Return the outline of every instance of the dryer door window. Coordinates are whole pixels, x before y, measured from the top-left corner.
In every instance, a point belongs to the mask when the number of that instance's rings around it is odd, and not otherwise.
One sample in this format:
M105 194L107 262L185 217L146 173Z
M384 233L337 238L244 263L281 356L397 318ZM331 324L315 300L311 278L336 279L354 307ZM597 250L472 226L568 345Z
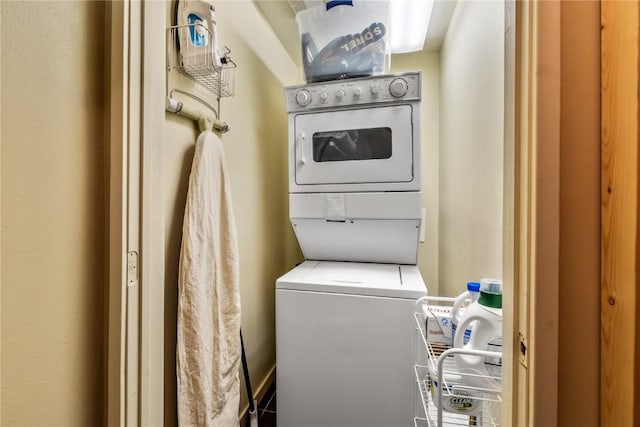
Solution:
M352 129L335 131L321 132L314 133L313 138L313 161L318 162L344 161L353 160L360 161L364 160L383 159L389 159L392 155L392 132L390 127L380 127L378 128Z
M412 107L408 105L301 114L295 117L294 151L295 155L295 180L298 185L404 182L411 182L413 178L413 151Z

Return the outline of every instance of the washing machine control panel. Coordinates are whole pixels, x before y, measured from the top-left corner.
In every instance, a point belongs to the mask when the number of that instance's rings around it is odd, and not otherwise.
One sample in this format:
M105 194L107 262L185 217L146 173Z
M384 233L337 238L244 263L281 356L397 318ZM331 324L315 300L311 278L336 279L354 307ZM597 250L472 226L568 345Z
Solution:
M287 107L288 112L307 111L318 109L335 108L372 104L378 104L403 101L419 101L421 96L420 83L421 72L411 72L407 73L339 80L289 87L285 88Z

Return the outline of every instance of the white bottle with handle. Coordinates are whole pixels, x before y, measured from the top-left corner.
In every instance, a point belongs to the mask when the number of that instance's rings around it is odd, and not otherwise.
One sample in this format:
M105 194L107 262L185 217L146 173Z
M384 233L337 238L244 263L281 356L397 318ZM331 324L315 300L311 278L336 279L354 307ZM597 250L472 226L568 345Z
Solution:
M454 347L470 350L493 350L488 344L500 340L502 335L502 281L495 279L481 279L480 297L466 309L458 325L454 341ZM494 388L499 387L499 382L493 377L493 372L488 372L484 356L465 354L455 354L455 360L458 371L463 377L463 381L471 387ZM471 327L471 335L468 343L464 343L464 331Z
M478 299L480 295L480 288L481 284L478 282L467 282L467 291L459 295L454 302L452 309L451 316L452 338L455 337L458 323L459 323L464 312L467 307ZM463 342L465 344L468 342L471 332L470 328L465 330Z

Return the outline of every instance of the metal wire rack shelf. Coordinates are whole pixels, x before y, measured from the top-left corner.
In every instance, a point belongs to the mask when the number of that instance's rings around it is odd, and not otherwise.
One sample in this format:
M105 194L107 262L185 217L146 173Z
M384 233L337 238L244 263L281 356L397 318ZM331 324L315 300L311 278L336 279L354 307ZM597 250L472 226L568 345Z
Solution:
M423 415L413 419L415 427L456 426L499 426L502 400L501 395L502 383L500 375L475 374L461 373L457 368L455 354L469 354L483 357L500 358L502 354L497 352L451 348L449 344L429 341L426 329L427 322L429 315L420 309L414 315L416 326L416 330L427 352L425 364L417 363L414 367L415 378L421 399ZM444 403L469 398L482 409L472 417L462 411L448 411ZM454 299L450 298L426 297L431 299L440 306L449 307L453 304ZM483 383L480 388L477 383Z
M167 28L167 72L174 70L192 79L198 84L215 95L219 98L235 96L235 70L237 66L230 56L231 50L225 45L220 55L212 48L203 50L203 46L197 46L191 43L180 43L180 40L188 40L191 32L202 34L204 40L212 40L212 34L204 25L197 24L174 26Z
M228 124L220 119L221 98L235 96L235 70L237 66L230 56L231 50L225 46L221 54L215 49L212 34L207 27L199 23L186 25L172 26L166 30L166 81L165 110L191 119L197 122L201 131L213 129L223 133L229 130ZM188 91L176 89L169 90L169 77L173 71L185 76L216 97L217 107L213 107L210 103L201 97ZM213 116L197 107L189 106L174 97L174 93L179 93L193 99L213 112ZM187 42L195 36L198 44Z

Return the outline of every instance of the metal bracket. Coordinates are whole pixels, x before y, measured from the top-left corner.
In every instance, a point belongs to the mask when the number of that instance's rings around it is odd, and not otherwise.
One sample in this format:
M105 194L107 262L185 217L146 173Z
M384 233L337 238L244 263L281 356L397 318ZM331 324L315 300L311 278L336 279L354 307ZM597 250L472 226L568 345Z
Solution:
M138 254L136 251L128 252L127 267L127 286L131 286L135 285L138 281Z

